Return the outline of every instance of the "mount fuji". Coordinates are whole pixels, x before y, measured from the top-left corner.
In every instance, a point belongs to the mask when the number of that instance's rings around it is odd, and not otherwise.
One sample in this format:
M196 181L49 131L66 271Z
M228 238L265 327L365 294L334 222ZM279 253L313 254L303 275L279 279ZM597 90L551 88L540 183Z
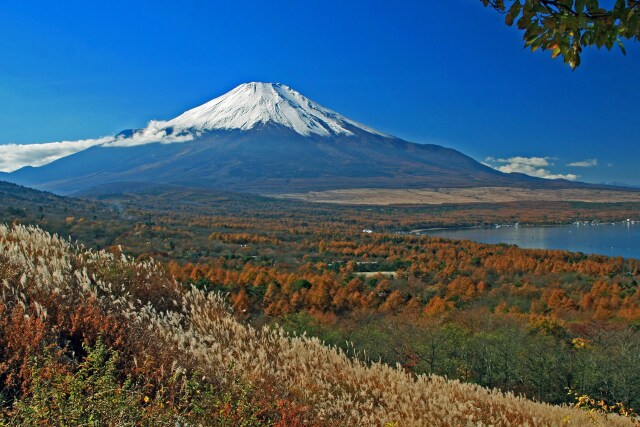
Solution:
M549 181L518 174L504 174L482 164L455 150L436 145L411 143L360 124L314 102L293 89L278 83L254 83L243 84L223 95L167 121L152 121L146 128L125 131L104 142L40 167L25 167L2 177L8 181L61 194L76 192L109 183L144 182L267 194L354 188L422 188L501 186L575 186L567 181Z

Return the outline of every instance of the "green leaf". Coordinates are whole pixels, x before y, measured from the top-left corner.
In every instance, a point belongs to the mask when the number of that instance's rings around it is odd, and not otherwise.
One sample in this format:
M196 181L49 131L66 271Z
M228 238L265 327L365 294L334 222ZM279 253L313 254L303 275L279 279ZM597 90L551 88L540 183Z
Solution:
M518 16L520 12L522 7L519 0L516 0L511 7L508 12L508 14L511 14L514 18Z
M626 50L622 41L618 39L617 42L618 45L622 53L626 56Z
M541 38L536 38L531 45L531 51L534 52L538 50L541 46L542 45L542 41Z
M539 37L536 35L526 40L525 44L525 48L531 45L537 40L539 40Z
M512 26L514 20L514 16L509 12L505 15L505 24L508 26Z
M523 38L525 47L529 47L534 52L539 49L551 51L553 59L560 56L573 68L579 66L583 48L593 46L610 50L617 44L625 56L626 50L622 40L640 41L640 0L609 0L604 8L598 0L481 0L484 5L504 13L506 25L511 26L515 25L524 32Z
M569 64L573 71L574 70L580 65L580 57L578 56L576 56L570 60L569 63Z

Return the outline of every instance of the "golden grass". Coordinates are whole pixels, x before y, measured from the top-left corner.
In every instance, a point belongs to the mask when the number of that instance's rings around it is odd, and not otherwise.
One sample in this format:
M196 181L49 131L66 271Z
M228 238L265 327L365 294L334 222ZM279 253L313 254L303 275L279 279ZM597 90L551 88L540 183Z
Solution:
M30 287L65 293L73 289L95 297L110 310L145 328L149 335L146 339L156 339L167 343L166 351L189 356L190 363L197 363L199 371L220 383L235 381L239 376L256 387L274 390L274 399L285 398L309 407L309 419L330 425L361 426L583 426L591 425L632 426L632 420L612 415L607 417L573 408L538 403L509 394L435 376L411 376L399 368L350 358L338 349L326 346L317 339L304 336L291 337L279 329L257 329L237 321L228 309L221 296L192 290L179 297L180 301L160 308L151 302L145 303L128 291L126 283L111 283L105 279L113 269L125 269L131 272L137 282L150 289L161 272L153 262L138 263L109 253L86 250L36 228L0 226L0 277L3 295L10 293L24 305L32 316L48 316L37 301L28 299L43 292L29 293ZM176 357L174 370L181 371L183 360Z

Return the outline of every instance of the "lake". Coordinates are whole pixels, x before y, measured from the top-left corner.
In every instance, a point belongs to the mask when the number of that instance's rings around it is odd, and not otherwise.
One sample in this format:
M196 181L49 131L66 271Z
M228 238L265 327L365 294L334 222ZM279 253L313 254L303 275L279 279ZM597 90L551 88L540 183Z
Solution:
M422 230L421 234L451 239L462 239L491 244L504 243L517 245L522 248L557 249L594 254L640 259L640 223L625 223L588 225L576 224L561 226L503 226L488 228L446 229L430 230Z

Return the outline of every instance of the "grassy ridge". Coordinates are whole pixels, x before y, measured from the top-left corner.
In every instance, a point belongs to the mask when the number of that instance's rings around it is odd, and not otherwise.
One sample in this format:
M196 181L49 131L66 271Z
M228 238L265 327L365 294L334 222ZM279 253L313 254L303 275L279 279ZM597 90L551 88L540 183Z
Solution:
M615 415L604 416L575 409L532 402L515 396L434 376L413 376L400 369L377 363L370 364L355 360L313 338L288 336L279 329L257 329L238 322L219 296L193 290L186 292L152 262L139 263L122 256L84 250L35 228L0 226L0 278L2 282L0 341L0 378L3 397L2 424L60 424L75 401L83 403L71 423L99 419L98 425L134 425L153 421L160 424L257 425L459 425L631 425L631 421ZM113 410L105 411L107 402Z
M554 404L575 402L574 396L567 394L567 387L610 405L620 402L637 409L639 393L640 297L638 261L557 251L525 250L510 246L451 241L391 233L398 230L453 223L522 220L525 213L532 221L551 222L598 217L603 219L638 215L634 204L604 204L566 203L519 206L509 204L412 208L386 207L356 208L308 204L247 195L147 184L133 184L103 187L93 193L100 201L66 198L0 182L0 222L29 223L78 240L93 248L107 247L112 252L162 260L169 271L188 288L190 284L205 292L223 292L236 311L257 327L278 324L295 333L307 332L347 351L366 352L373 359L402 367L416 374L434 374L512 392ZM376 276L377 271L393 271L394 277ZM374 227L374 234L361 233L364 227Z

